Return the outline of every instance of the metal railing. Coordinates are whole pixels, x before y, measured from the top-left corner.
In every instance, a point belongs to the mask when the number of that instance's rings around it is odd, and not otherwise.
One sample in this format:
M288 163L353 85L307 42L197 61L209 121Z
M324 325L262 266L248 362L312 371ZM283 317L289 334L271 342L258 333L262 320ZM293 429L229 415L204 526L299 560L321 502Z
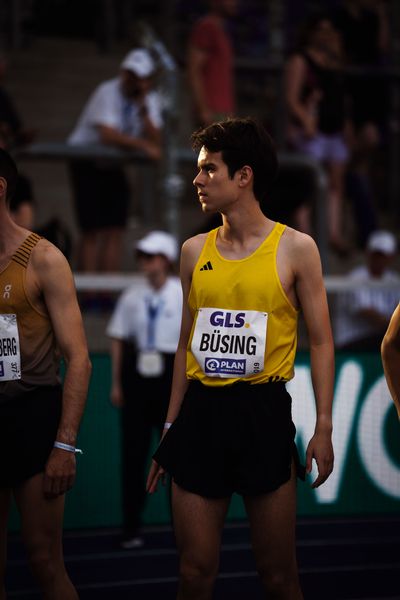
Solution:
M324 282L327 293L335 344L337 345L343 329L343 322L340 322L343 311L348 312L356 300L355 296L370 290L372 296L376 291L379 295L387 294L385 305L394 308L400 300L400 282L370 282L361 284L345 276L324 276ZM79 297L84 297L85 293L95 294L97 292L110 294L116 301L120 293L131 285L139 291L145 283L145 279L143 275L133 272L131 273L112 273L105 275L90 273L75 273L74 278ZM89 348L95 352L109 352L109 340L106 335L106 326L110 316L111 307L109 305L107 309L94 311L83 309L83 314L88 338ZM305 350L309 347L307 334L304 322L300 317L299 326L298 347Z
M75 272L74 276L76 288L79 292L90 291L99 291L120 292L132 285L140 287L144 282L144 276L136 272L126 273L119 272L106 274L88 273ZM328 295L350 293L362 289L398 292L399 301L400 303L400 273L399 275L399 281L375 281L361 282L355 281L346 276L328 275L324 275L324 283Z
M140 166L143 170L143 192L141 198L146 224L150 225L154 218L153 209L155 203L150 191L154 189L154 178L158 176L155 164L151 159L138 152L125 152L111 147L96 145L77 146L61 142L37 142L18 152L18 158L22 160L51 160L67 162L71 160L104 160L121 164L134 164ZM164 221L167 229L181 240L180 213L180 202L183 192L183 178L181 172L181 168L185 163L196 164L196 157L193 151L188 148L177 147L175 142L171 142L171 146L165 148L165 155L162 178L163 197L166 198L164 209ZM281 166L303 168L311 173L316 189L314 206L316 228L315 237L320 251L322 264L325 272L328 272L327 225L327 186L325 172L318 163L302 155L283 153L279 153L278 158ZM172 140L173 134L167 139Z

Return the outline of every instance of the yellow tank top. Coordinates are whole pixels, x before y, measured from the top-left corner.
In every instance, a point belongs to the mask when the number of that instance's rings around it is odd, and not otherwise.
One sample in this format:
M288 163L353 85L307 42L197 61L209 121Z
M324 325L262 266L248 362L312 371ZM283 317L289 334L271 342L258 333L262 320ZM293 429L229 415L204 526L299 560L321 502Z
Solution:
M41 238L36 233L31 233L13 255L9 263L0 274L0 402L41 385L55 385L59 383L59 356L49 316L32 306L25 292L26 271L31 252Z
M209 232L193 273L188 301L193 320L193 325L188 345L187 358L187 378L201 381L204 385L219 386L231 384L237 381L245 381L255 384L277 381L287 381L293 377L297 340L298 312L291 303L284 291L278 276L276 261L277 249L285 226L277 222L272 231L254 253L243 259L229 260L222 257L215 244L219 227Z

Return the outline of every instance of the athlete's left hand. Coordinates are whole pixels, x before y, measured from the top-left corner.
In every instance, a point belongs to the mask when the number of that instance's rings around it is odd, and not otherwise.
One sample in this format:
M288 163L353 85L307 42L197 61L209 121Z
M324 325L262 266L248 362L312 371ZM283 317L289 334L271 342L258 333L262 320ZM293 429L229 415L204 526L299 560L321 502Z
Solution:
M316 488L326 481L333 469L334 459L333 449L330 432L316 432L311 439L308 445L306 455L306 472L311 474L312 466L312 460L316 460L318 471L318 476L312 484L311 487Z

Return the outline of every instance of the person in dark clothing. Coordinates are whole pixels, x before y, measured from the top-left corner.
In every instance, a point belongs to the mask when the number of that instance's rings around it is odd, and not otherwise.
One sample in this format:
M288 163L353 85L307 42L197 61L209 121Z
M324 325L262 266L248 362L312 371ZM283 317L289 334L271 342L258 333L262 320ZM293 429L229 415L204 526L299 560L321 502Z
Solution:
M4 81L6 76L8 65L6 56L0 52L0 136L1 146L10 151L27 144L31 142L35 135L34 129L25 127L13 100L7 91L4 86Z
M352 204L358 228L359 244L364 247L370 234L378 227L377 208L378 198L381 194L381 186L374 183L374 166L382 153L388 127L387 118L389 111L388 81L383 76L382 67L387 59L390 45L390 31L387 7L387 2L380 0L344 0L334 13L334 19L337 27L341 33L346 60L350 68L346 78L346 86L350 102L351 118L353 126L350 137L351 152L352 156L346 176L346 191Z
M330 243L333 249L339 253L344 253L347 249L342 227L342 212L344 175L349 153L345 138L345 131L347 123L345 87L342 71L342 56L340 35L327 15L318 15L309 21L298 50L291 55L286 63L285 84L285 95L288 114L288 126L287 135L289 144L292 149L324 164L328 176L329 198L328 210ZM306 204L301 207L298 217L298 226L306 232L310 232L310 209Z

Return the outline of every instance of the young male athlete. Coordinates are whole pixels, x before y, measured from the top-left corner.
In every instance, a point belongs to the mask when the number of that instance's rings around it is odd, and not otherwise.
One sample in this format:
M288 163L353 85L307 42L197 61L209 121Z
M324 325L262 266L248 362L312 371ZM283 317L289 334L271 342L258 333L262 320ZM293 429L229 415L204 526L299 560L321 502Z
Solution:
M387 330L382 341L381 353L384 371L386 380L392 397L399 417L400 419L400 303L394 311Z
M79 597L65 570L61 543L65 492L72 487L76 472L75 446L78 429L84 408L91 369L83 327L72 275L68 262L57 248L37 235L17 225L10 216L8 204L17 184L17 169L12 159L4 150L0 150L0 599L5 600L4 578L6 558L6 533L10 501L13 494L21 517L21 529L31 569L39 584L43 597L49 600L75 600ZM66 370L63 388L59 376L59 357L64 356Z
M315 432L307 447L306 470L310 473L313 458L318 465L318 475L312 485L316 488L327 479L333 467L331 406L333 393L334 355L329 316L318 251L311 237L267 219L260 207L277 172L277 159L272 140L259 123L248 118L227 120L213 124L193 134L193 145L198 152L198 173L194 180L203 212L221 212L224 225L206 234L200 234L186 241L182 247L181 268L184 302L180 340L176 356L170 402L162 441L155 454L148 480L148 490L151 494L166 471L171 474L173 519L180 559L179 600L210 600L217 571L221 533L232 493L242 494L251 527L252 543L258 568L267 598L302 599L298 578L295 550L296 475L302 472L294 442L295 430L291 417L291 401L284 384L293 377L297 337L298 312L302 309L309 334L312 375L317 413Z

